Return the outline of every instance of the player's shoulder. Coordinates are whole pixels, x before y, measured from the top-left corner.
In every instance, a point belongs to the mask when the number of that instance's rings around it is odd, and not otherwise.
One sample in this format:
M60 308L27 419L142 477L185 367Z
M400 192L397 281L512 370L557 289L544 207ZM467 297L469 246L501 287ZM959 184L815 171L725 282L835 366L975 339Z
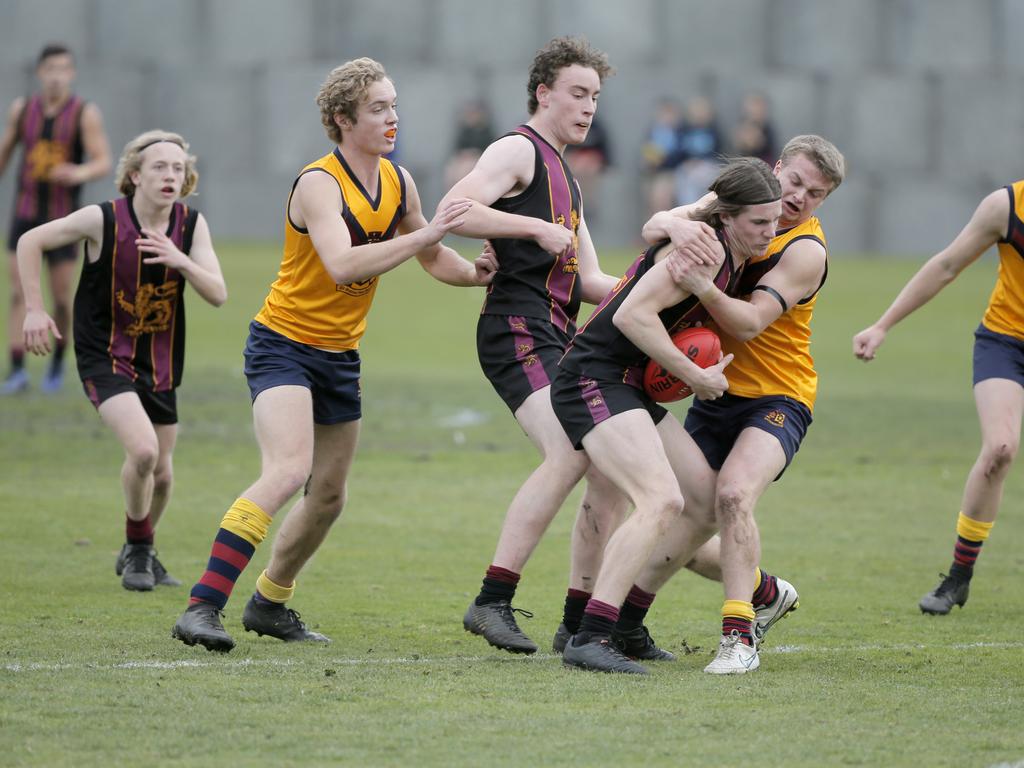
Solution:
M520 132L511 132L498 138L487 147L483 154L495 158L505 158L511 160L533 159L535 152L535 146L533 140L525 134Z
M1020 214L1024 206L1024 182L1018 182L994 189L981 200L975 213L973 220L981 226L996 232L1000 238L1006 237L1008 223L1011 213L1015 210Z
M13 99L8 108L7 115L8 119L12 121L18 119L27 106L29 101L29 98L25 96L19 96Z

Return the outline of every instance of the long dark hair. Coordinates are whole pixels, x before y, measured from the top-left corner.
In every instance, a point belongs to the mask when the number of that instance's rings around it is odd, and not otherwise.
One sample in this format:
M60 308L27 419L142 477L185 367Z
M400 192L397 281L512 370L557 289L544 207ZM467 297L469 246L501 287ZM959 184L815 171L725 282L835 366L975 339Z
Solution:
M739 157L729 161L709 187L709 191L716 193L717 198L691 214L690 219L704 222L717 229L722 227L721 215L735 216L747 207L780 200L782 196L781 186L770 166L760 159L752 157Z

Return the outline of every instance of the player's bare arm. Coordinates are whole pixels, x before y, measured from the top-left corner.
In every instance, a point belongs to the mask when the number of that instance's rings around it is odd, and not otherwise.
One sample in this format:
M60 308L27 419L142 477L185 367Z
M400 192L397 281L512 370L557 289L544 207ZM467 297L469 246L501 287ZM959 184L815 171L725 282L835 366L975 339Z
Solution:
M618 278L603 272L599 266L597 254L585 220L581 220L579 226L579 242L577 250L577 254L583 301L593 304L599 304L617 284Z
M144 256L144 264L161 264L172 268L181 273L197 293L206 301L214 306L220 306L227 300L227 289L212 242L208 224L201 213L197 219L190 253L187 255L178 249L173 242L165 233L147 228L142 229L143 237L136 240L136 244Z
M811 295L820 285L826 266L826 251L819 242L808 239L794 242L788 247L778 263L761 280L749 298L744 300L727 296L715 284L707 268L695 267L692 263L673 254L667 258L666 263L670 275L683 288L699 298L702 304L722 330L737 340L744 341L754 338L792 306Z
M91 205L30 230L19 239L17 247L18 268L25 302L26 312L23 327L26 348L34 354L43 355L50 351L50 332L57 338L62 338L54 321L45 311L40 283L43 252L86 240L88 252L94 262L98 258L102 240L103 216L99 206Z
M363 281L387 272L442 239L444 235L462 223L462 218L469 209L471 201L460 199L443 202L434 218L422 228L386 241L353 246L347 227L339 213L342 209L341 193L336 181L325 173L312 172L302 175L292 196L289 212L293 223L308 230L314 246L331 278L339 285Z
M989 194L978 206L969 222L949 245L926 262L904 287L890 306L875 323L853 337L853 352L857 358L867 361L872 360L890 329L907 316L928 302L989 248L1006 235L1010 201L1005 189L1000 189Z
M713 229L705 223L692 220L689 215L715 198L714 193L708 193L696 202L653 214L642 229L642 238L651 245L669 238L680 254L697 264L720 264L724 255L724 251Z
M83 108L81 119L82 142L87 161L81 164L63 163L55 167L51 173L50 181L67 186L76 186L104 176L110 172L112 165L111 153L100 110L95 105L90 103Z
M22 96L13 101L8 110L3 134L0 138L0 177L5 171L19 139L18 134L18 119L24 108L25 100Z
M492 251L490 256L482 255L473 262L467 261L451 248L437 242L418 252L416 257L423 269L436 279L447 284L457 286L480 286L489 284L498 265ZM400 172L404 175L407 193L407 210L398 228L400 234L410 234L429 226L422 212L422 206L418 191L410 174L400 167Z
M547 252L556 255L565 251L572 244L572 233L563 226L531 217L499 211L489 207L500 198L514 195L524 190L533 179L535 151L531 142L525 137L509 136L492 143L482 154L473 170L455 185L442 200L442 204L458 198L468 198L476 203L465 217L465 222L454 231L459 235L475 238L520 238L533 240Z
M660 261L644 275L616 311L612 319L615 326L646 354L689 385L699 399L714 399L720 397L728 388L728 383L723 371L732 359L732 355L728 355L717 364L704 370L695 364L674 345L659 316L659 312L682 301L689 295L674 283L668 275L664 262Z

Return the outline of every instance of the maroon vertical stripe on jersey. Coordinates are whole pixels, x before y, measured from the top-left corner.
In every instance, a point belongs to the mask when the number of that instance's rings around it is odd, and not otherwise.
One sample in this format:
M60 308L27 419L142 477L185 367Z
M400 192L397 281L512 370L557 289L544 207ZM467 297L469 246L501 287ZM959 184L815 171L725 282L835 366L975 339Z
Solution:
M128 334L127 329L133 324L134 313L122 306L122 302L132 306L137 299L141 268L140 255L133 242L121 241L123 235L134 231L125 199L119 199L114 203L115 221L115 242L112 256L111 339L109 350L112 359L114 372L135 380L137 376L134 365L136 337Z
M32 175L32 166L27 160L32 147L42 131L43 115L41 97L37 95L29 98L23 114L20 137L23 145L24 154L19 176L19 190L16 208L16 216L26 219L33 219L37 215L36 192L37 182Z
M179 302L175 299L171 304L171 315L168 330L151 334L152 375L154 392L172 389L174 365L174 341ZM182 243L185 217L180 205L176 205L172 211L173 225L171 239L177 244ZM173 281L177 287L180 280L179 272L170 268L164 268L164 284Z
M561 157L547 142L535 142L547 168L552 217L553 223L562 223L575 238L575 220L579 213L574 214L572 203L571 182L565 171ZM563 331L567 331L571 320L565 312L565 307L569 302L578 267L576 248L572 245L555 259L548 276L546 287L550 297L551 322Z
M81 106L81 99L73 95L55 119L53 130L52 141L65 148L65 157L64 162L74 162L72 148L76 138ZM63 217L72 212L72 187L56 184L49 184L49 202L47 216L50 220Z

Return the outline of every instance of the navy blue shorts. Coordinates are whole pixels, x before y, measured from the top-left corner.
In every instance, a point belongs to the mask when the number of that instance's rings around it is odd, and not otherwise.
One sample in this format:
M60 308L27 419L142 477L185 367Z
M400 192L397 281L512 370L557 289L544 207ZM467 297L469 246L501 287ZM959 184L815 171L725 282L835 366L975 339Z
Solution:
M513 414L532 393L551 384L558 370L558 364L571 337L544 319L499 315L480 315L477 327L477 344L478 358L485 376Z
M975 343L973 353L973 385L988 379L996 378L1009 379L1024 387L1024 342L1012 336L997 333L990 330L982 324L975 332Z
M318 349L292 340L271 330L258 322L252 321L244 352L245 373L253 402L262 391L284 385L304 386L311 391L315 424L328 425L359 420L361 415L360 359L357 351L332 352Z
M46 220L28 220L15 217L9 230L8 249L11 253L15 252L18 239L26 232L47 222ZM50 251L46 251L42 254L49 264L76 260L78 255L78 246L76 242Z
M664 418L668 411L656 403L639 388L620 382L600 381L560 368L551 386L551 400L555 414L574 447L578 450L582 449L582 440L596 425L613 416L629 410L642 409L647 411L656 425Z
M172 425L178 422L176 407L176 389L156 392L150 388L139 384L126 376L109 372L87 376L89 377L82 379L83 388L91 403L98 409L103 402L116 395L126 392L136 393L151 423L159 425Z
M727 394L714 401L695 400L687 413L684 426L701 450L713 470L720 470L742 431L751 427L758 428L774 436L782 446L786 457L785 467L775 479L779 479L794 457L812 421L811 411L802 403L786 396L769 396L758 398L745 398Z

